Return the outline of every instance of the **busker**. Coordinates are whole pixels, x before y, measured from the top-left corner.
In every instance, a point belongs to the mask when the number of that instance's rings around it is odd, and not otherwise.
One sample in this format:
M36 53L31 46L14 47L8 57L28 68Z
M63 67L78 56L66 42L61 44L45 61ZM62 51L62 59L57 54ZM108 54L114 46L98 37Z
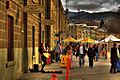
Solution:
M46 64L46 58L43 53L47 52L45 50L44 44L42 43L41 43L38 50L41 56L42 62L41 72L45 72L44 69L44 68Z

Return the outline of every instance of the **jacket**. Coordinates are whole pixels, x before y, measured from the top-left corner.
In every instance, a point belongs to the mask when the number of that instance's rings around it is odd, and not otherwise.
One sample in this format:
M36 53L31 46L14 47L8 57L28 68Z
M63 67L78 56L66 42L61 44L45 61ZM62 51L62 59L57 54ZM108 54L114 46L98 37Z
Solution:
M118 48L114 47L112 48L111 49L111 58L110 56L111 60L118 60L119 59L117 55L117 49Z
M88 48L88 57L94 57L95 56L95 52L94 48Z

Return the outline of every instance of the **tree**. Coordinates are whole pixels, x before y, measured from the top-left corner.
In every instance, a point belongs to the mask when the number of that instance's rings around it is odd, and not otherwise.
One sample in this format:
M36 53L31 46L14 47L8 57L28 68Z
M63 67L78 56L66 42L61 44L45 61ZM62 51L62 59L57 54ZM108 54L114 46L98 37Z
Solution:
M103 28L104 27L104 23L103 18L100 23L100 28Z

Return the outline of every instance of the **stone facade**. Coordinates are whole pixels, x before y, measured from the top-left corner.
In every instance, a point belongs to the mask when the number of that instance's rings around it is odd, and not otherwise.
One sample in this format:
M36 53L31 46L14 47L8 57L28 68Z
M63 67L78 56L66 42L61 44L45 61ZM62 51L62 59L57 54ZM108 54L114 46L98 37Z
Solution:
M36 0L37 2L30 0L27 1L27 5L32 4L32 5L37 4L39 4L41 7L41 13L33 14L26 12L24 12L23 0L0 0L0 40L0 80L15 80L20 77L23 73L29 72L29 68L33 68L33 64L39 64L40 60L39 54L38 51L39 43L44 42L42 43L46 43L46 41L44 40L48 39L44 36L48 35L50 43L51 51L53 48L55 43L54 42L55 38L56 39L53 35L54 33L58 33L60 30L58 29L63 29L60 27L67 24L63 21L65 21L65 17L63 13L63 9L60 10L56 8L59 3L56 2L60 0L50 0L50 20L54 21L51 24L45 23L45 11L46 1L48 0ZM46 30L47 31L45 27L46 24L50 26L50 29L49 34L45 34ZM58 17L58 12L61 12L59 18ZM61 3L60 2L61 6L60 5L61 9L63 7ZM60 23L58 22L61 21ZM57 27L59 26L60 28ZM62 19L61 17L62 15Z
M0 25L1 23L0 33L1 37L0 35L0 55L1 53L0 58L0 72L1 70L0 76L0 80L14 80L17 76L18 78L19 73L20 75L22 70L21 64L22 66L22 57L21 59L22 54L22 50L21 45L22 47L21 40L21 26L22 10L21 5L16 5L15 2L11 1L9 1L9 5L10 3L9 7L11 8L7 9L6 8L6 0L1 0L0 3ZM12 61L8 61L8 44L9 40L8 37L9 33L7 32L9 32L8 27L9 27L8 20L9 22L8 17L9 16L11 16L13 19L13 28L14 34L12 35L14 38L13 44L14 48L13 50L14 56L13 60Z
M0 54L1 52L0 59L0 72L1 70L0 76L0 80L16 80L16 78L20 77L20 76L24 71L24 67L27 67L27 69L32 68L34 63L38 63L38 48L39 42L38 44L39 30L39 25L38 21L39 17L33 14L27 14L27 36L26 34L27 40L27 51L29 52L23 53L24 48L23 45L24 44L26 43L23 43L24 29L23 14L23 6L20 0L9 0L9 2L10 3L6 4L6 0L2 0L1 2L0 0L0 22L1 26L0 31ZM12 33L13 39L13 52L12 52L14 56L13 55L13 60L9 61L8 60L8 52L9 36L9 32L11 32L9 28L10 24L9 23L8 15L9 16L13 19L13 35ZM26 62L27 66L22 66L26 63L22 63L24 62L23 55L26 54L27 54L26 58L28 63L27 64ZM33 50L33 28L31 27L34 27L34 53ZM35 55L34 61L33 59L33 52ZM6 7L8 4L9 6L9 8L7 10Z

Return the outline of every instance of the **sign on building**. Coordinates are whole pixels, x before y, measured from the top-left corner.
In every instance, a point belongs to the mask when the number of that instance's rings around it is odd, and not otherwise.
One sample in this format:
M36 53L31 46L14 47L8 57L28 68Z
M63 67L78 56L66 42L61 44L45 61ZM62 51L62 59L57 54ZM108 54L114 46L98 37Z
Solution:
M54 20L50 19L45 19L44 23L46 24L44 25L53 25L54 24Z
M42 9L40 5L34 5L36 4L32 5L26 5L24 9L24 11L31 14L39 13L43 10Z

